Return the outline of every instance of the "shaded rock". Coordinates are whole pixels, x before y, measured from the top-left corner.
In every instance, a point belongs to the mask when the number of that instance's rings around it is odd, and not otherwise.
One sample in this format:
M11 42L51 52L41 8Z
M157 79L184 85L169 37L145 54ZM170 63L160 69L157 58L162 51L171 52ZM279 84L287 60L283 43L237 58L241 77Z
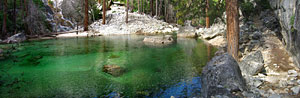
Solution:
M225 95L231 97L235 96L231 94L231 92L242 91L244 91L246 87L246 84L241 74L238 64L234 59L232 59L234 58L227 53L226 54L222 54L224 55L214 57L204 68L202 72L202 83L203 87L201 90L202 95L204 98L208 98L210 96L221 95Z
M300 86L294 86L296 87L292 87L291 89L293 93L297 95L298 94L300 90Z
M248 55L240 62L239 66L241 70L243 75L254 75L261 71L263 68L264 63L263 58L261 51L257 51L253 53Z
M262 38L262 33L257 31L255 33L251 35L251 39L254 40L260 40L258 39Z
M6 43L17 43L22 42L26 40L26 37L24 33L19 33L17 34L16 34L12 36L5 40L3 41Z
M121 76L125 71L123 68L117 65L105 65L102 67L102 71L111 75L115 77Z
M197 33L179 33L178 32L177 37L188 38L194 38L198 37Z
M145 37L143 41L145 43L151 43L160 45L164 45L165 43L165 45L170 44L172 44L174 41L172 37L170 36L153 36L149 37Z

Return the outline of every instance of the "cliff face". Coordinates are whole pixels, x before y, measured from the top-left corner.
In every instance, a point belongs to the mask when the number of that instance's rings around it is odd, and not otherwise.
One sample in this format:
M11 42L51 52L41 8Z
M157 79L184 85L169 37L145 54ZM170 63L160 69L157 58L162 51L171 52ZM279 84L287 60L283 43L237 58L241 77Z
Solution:
M292 54L295 61L299 68L300 66L300 0L269 0L271 6L278 18L282 29L281 33L283 37L283 42L286 46L287 50L289 50L291 54Z

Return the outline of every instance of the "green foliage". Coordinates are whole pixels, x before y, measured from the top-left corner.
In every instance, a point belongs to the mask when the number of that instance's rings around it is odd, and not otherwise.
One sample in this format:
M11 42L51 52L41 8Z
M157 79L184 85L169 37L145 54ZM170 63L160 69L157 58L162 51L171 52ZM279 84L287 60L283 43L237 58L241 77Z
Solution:
M244 12L248 13L252 13L256 10L253 9L255 9L253 4L251 2L247 1L241 4L241 10Z
M54 2L50 0L48 2L49 5L54 5Z
M42 0L33 0L34 4L36 4L39 8L43 8L44 6L44 2L43 4Z
M90 13L94 15L95 20L97 20L101 18L100 12L101 13L100 9L98 9L96 4L94 5L93 5L91 10L92 10L93 13Z
M263 9L271 9L271 4L270 6L269 0L255 0L256 4L260 5L262 8Z
M293 14L290 19L290 25L294 25L295 18L295 14Z

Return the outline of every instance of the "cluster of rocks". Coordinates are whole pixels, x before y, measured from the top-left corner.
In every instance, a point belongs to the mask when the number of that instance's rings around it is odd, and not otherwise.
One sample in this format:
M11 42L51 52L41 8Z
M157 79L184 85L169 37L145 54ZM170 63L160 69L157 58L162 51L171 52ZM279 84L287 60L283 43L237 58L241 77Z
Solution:
M162 21L163 20L158 20L148 15L144 15L136 13L129 13L128 23L125 23L125 7L121 6L113 5L112 7L111 5L111 10L107 11L107 16L106 24L104 25L100 24L102 23L102 19L99 20L90 25L91 29L97 33L99 33L103 35L124 34L162 34L171 33L175 32L179 30L179 28L175 27L174 26Z
M258 48L262 46L262 44L264 41L262 37L262 32L254 26L254 22L250 21L247 22L240 25L240 37L239 41L240 47L239 45L239 50L242 54L243 55L248 54L253 51L258 50Z

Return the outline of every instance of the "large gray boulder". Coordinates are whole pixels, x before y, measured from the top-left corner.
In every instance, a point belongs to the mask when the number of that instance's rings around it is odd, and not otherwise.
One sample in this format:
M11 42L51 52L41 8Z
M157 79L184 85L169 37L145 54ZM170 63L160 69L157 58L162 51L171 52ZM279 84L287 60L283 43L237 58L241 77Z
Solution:
M254 75L261 71L263 69L264 63L263 57L261 51L257 51L248 55L240 62L239 66L243 75Z
M246 85L245 81L242 76L238 63L234 60L234 58L227 53L224 54L219 56L214 57L204 68L202 72L202 88L201 93L204 98L209 98L212 96L220 95L223 96L228 96L231 98L235 96L230 92L242 91L246 90Z
M63 16L69 20L70 20L74 23L78 22L80 22L78 23L83 22L84 14L84 0L63 0L60 6L60 7L62 11ZM94 1L96 0L89 0L89 4L98 4ZM91 6L88 8L91 9Z
M35 34L39 34L48 33L52 31L51 27L49 26L51 26L49 22L45 20L45 16L46 17L44 12L39 7L39 6L34 3L33 0L28 0L28 13L27 11L28 15L25 18L25 25L26 33Z

